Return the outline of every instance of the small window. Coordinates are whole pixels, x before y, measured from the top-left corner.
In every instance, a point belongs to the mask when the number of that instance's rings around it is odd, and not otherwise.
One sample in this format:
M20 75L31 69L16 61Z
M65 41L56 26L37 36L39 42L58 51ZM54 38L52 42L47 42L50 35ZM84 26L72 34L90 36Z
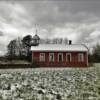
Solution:
M78 55L78 61L80 62L84 62L84 55L85 54L81 53L79 54Z
M40 61L45 61L45 53L40 53Z
M66 53L66 60L67 62L71 62L72 58L71 57L71 53Z
M52 62L54 61L54 53L49 53L49 61Z
M58 62L62 62L63 60L63 54L62 53L58 53Z

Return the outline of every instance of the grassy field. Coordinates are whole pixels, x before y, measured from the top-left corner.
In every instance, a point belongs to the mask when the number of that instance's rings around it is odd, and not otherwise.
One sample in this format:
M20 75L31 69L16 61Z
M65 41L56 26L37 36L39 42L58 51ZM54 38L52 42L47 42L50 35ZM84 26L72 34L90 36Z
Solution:
M94 64L94 66L86 68L44 68L26 69L12 69L0 70L0 100L100 100L100 64Z

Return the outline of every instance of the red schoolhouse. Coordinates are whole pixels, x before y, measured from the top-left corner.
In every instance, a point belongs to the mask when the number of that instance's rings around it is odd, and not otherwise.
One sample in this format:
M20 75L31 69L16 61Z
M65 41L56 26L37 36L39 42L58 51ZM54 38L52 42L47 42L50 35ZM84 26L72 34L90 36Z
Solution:
M35 45L31 46L32 56L32 62L37 65L43 67L84 67L88 66L88 48L83 44L70 44L72 43L68 44L39 44L39 37L38 39L36 35L35 38L38 40L34 40Z

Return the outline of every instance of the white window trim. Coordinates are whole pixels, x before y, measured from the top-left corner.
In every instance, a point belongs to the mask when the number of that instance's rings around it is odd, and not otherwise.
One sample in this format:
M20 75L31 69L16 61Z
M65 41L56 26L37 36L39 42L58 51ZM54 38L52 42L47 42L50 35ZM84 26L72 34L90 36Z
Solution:
M45 53L40 53L40 59L39 57L40 61L40 62L44 62L45 60ZM44 55L44 58L42 59L41 60L41 55Z
M88 65L88 52L86 53L87 59L87 67Z
M67 55L70 55L70 63L72 61L72 57L71 53L66 53L66 62L68 62L67 57Z
M54 58L54 53L49 53L49 62L54 62L55 56ZM50 61L50 55L53 55L53 61Z
M34 53L32 51L32 64L33 62Z
M84 54L83 53L79 53L78 56L78 62L84 62ZM80 56L82 56L82 59L80 59Z
M63 61L63 53L62 53L58 53L58 62L60 62L59 59L59 55L61 54L62 56L62 63Z

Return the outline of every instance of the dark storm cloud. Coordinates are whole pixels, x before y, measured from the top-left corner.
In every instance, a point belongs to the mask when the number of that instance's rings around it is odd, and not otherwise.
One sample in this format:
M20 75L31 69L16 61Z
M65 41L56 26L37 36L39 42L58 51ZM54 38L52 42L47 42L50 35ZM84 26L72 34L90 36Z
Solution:
M10 40L16 37L21 36L28 34L30 34L34 35L35 33L35 24L38 24L38 34L42 37L50 38L57 37L68 37L68 38L73 40L75 43L82 42L91 44L95 42L99 41L99 38L97 38L100 34L100 29L99 31L100 25L100 1L98 0L54 0L42 0L44 1L38 0L27 0L23 1L23 0L18 1L13 0L9 1L0 1L0 27L1 35L5 36L3 40L2 37L0 41L2 45L5 41L5 45L7 44L7 40ZM97 40L97 41L94 41L94 37ZM3 31L3 35L2 33Z
M3 36L4 35L2 31L0 31L0 36Z
M30 2L24 2L24 5L31 14L33 16L34 16L36 22L39 23L44 26L45 25L53 24L54 25L64 24L68 22L85 22L83 21L91 19L92 15L93 17L97 16L98 17L100 13L99 10L100 12L100 2L98 1L93 2L95 1L88 2L90 1L82 1L80 2L76 0L74 1L70 1L71 0L67 1L43 1L45 2L40 1L36 2L36 1L31 2L31 5Z
M96 2L92 1L90 2L89 0L87 1L77 1L79 0L72 1L74 0L70 1L71 0L64 1L60 2L62 1L49 1L43 0L45 1L34 1L30 3L31 2L24 2L24 3L22 2L24 7L25 7L30 14L31 18L33 16L34 20L35 19L31 25L34 26L34 23L38 23L41 28L41 29L45 29L47 33L45 34L44 32L45 36L49 37L48 36L49 34L54 35L58 33L55 33L52 31L56 29L54 28L60 28L62 30L61 28L64 28L67 23L73 23L71 24L76 25L78 23L80 24L80 28L82 23L87 24L86 27L88 24L89 23L97 23L99 20L99 16L100 12L99 12L100 7L99 6L100 2L98 1L94 1ZM79 37L81 37L85 40L84 38L90 34L91 34L91 31L87 32L87 30L86 29L83 29L79 30L81 34L81 36ZM81 39L78 39L77 37L77 39L78 43ZM41 31L39 32L42 34L44 34ZM68 35L67 33L66 37ZM92 30L94 29L89 29ZM69 28L68 26L67 28ZM77 36L77 33L76 34Z

